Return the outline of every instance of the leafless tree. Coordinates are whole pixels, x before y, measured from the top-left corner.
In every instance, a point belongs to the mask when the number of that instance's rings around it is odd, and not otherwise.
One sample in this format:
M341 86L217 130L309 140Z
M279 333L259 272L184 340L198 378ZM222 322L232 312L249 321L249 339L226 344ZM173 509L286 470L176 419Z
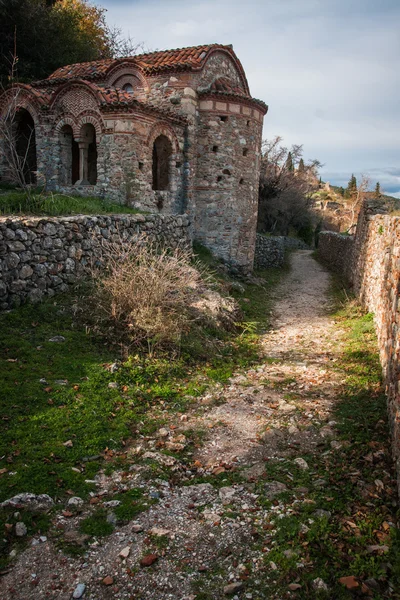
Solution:
M7 179L14 183L24 191L29 199L32 200L33 193L37 194L37 188L31 184L36 183L37 172L33 171L30 159L30 153L35 142L35 132L34 127L26 127L24 131L20 131L18 125L21 114L21 110L23 106L22 89L16 85L16 73L18 58L14 48L14 55L10 65L9 86L6 90L0 88L0 93L2 93L2 101L0 104L0 141L2 148L2 155L3 165Z
M282 139L279 135L272 139L264 141L262 147L262 160L260 184L258 229L262 232L272 232L287 235L292 228L298 231L302 228L311 224L313 217L309 195L318 185L317 173L321 163L317 160L309 161L302 172L297 169L303 154L303 145L294 145L289 149L282 144ZM290 152L291 161L287 160Z
M107 28L107 44L111 58L119 58L133 56L139 53L145 52L145 50L143 42L137 42L129 36L125 37L121 28L115 26Z
M370 180L367 175L362 175L361 180L356 189L346 203L344 215L344 221L346 229L345 232L348 233L354 233L355 228L357 224L358 215L362 204L365 198L367 193L370 186Z

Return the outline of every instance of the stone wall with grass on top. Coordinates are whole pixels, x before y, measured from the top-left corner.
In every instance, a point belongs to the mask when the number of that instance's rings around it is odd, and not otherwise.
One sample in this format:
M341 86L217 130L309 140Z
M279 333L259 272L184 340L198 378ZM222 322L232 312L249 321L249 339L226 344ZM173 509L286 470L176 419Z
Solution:
M257 234L256 238L255 257L255 268L262 269L273 267L281 267L284 262L286 250L309 249L309 246L302 240L284 236L269 236L261 234Z
M400 493L400 217L386 214L378 214L376 209L367 201L360 212L355 237L350 243L350 237L326 232L320 235L318 251L323 261L335 270L344 274L353 287L357 296L366 310L373 313L388 398L390 421L392 431L393 449L398 475L399 491Z
M43 299L68 290L69 286L76 284L81 278L87 276L94 261L101 256L103 241L110 241L119 244L143 235L153 242L166 245L172 248L191 245L190 223L187 215L126 214L122 215L54 217L0 217L0 310L5 310L19 305L26 301L37 302Z

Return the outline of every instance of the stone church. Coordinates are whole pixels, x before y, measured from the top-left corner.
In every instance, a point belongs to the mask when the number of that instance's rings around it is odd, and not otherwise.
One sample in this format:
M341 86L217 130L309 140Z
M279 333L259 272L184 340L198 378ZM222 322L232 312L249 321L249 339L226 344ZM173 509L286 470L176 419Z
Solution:
M18 152L27 157L26 181L44 183L49 191L102 196L146 211L170 214L189 214L193 227L193 236L228 263L247 270L253 266L256 230L262 127L268 107L261 101L251 97L245 73L231 46L213 44L72 65L60 68L47 79L29 84L18 84L0 95L0 110L3 115L17 92L18 98L16 121ZM7 180L4 143L0 160L0 179Z

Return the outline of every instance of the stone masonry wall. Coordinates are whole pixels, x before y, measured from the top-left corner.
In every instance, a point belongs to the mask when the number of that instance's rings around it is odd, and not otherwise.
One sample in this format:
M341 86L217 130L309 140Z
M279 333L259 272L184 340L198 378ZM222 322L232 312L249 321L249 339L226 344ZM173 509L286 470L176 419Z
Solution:
M256 238L255 257L255 268L260 269L282 266L285 258L285 254L286 250L310 249L305 242L299 239L285 236L268 236L261 234L257 234Z
M153 242L166 244L172 248L191 244L189 224L189 219L186 215L172 216L148 214L135 215L81 216L50 218L0 218L0 310L4 310L21 304L26 301L36 302L60 292L64 292L81 278L87 276L91 263L101 255L103 240L109 240L118 243L145 235Z
M321 260L329 267L345 279L348 283L352 283L352 266L354 243L354 236L345 235L330 231L323 231L319 233L318 248L318 253Z
M340 269L341 263L362 304L368 311L373 312L378 341L381 362L385 379L393 444L393 452L395 457L400 493L400 217L372 213L366 204L360 213L354 242L350 243L345 240L345 236L338 236L332 245L333 234L320 236L319 251L325 262L329 262L329 255L333 265ZM337 252L342 256L337 259Z

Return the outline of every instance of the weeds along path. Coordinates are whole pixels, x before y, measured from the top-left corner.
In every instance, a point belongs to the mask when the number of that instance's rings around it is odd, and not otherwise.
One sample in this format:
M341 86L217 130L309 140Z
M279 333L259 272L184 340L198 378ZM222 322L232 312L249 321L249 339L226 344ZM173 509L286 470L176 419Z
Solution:
M386 413L372 323L352 306L331 318L330 277L307 250L293 253L290 272L277 288L272 329L262 339L263 358L254 368L235 375L226 385L217 385L201 398L190 412L165 423L156 435L144 438L130 450L130 467L111 473L106 471L95 477L96 487L89 504L76 501L57 514L47 540L38 540L20 555L15 566L2 580L2 599L33 600L39 598L83 598L93 600L119 599L162 600L216 600L228 597L250 600L293 598L328 598L337 600L356 597L397 598L398 567L395 522L395 483L387 440ZM138 508L136 519L121 527L116 516L121 506L131 511L133 506Z

